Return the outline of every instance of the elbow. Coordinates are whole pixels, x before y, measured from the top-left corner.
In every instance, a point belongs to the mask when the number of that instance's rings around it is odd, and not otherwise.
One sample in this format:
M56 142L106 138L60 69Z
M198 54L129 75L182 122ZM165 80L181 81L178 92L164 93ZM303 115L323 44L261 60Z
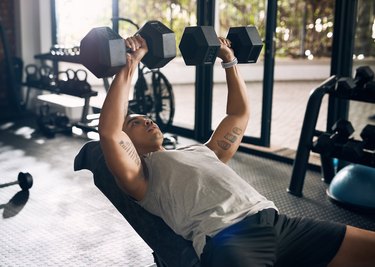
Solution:
M99 133L100 140L106 140L113 139L115 135L115 131L109 127L107 127L99 122L98 129L98 135Z
M100 139L104 138L108 138L110 136L110 132L99 120L98 131L98 132Z
M244 109L239 115L238 113L238 117L247 125L250 119L250 110L248 109Z
M250 105L247 103L246 102L244 109L243 108L243 112L242 116L246 119L249 120L250 116Z
M99 118L98 131L98 133L101 139L104 138L111 138L117 135L118 135L119 132L122 132L122 126L123 122L121 123L115 123L115 121L110 121L106 120L103 118Z
M244 120L248 121L250 117L250 110L247 105L246 107L245 107L233 112L227 112L227 115L230 115L235 116Z
M247 109L244 116L245 116L248 121L250 118L250 109Z
M243 114L241 114L245 117L249 118L250 116L250 110L249 105L246 105L244 109L243 110Z

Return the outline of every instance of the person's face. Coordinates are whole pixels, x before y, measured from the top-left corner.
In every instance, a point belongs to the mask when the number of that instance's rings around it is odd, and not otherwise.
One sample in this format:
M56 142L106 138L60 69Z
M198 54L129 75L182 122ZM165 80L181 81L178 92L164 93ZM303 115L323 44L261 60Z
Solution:
M137 150L141 154L142 154L159 150L162 145L163 139L163 135L159 128L157 124L154 123L151 119L144 115L136 114L131 114L126 117L123 127L123 131L129 136Z

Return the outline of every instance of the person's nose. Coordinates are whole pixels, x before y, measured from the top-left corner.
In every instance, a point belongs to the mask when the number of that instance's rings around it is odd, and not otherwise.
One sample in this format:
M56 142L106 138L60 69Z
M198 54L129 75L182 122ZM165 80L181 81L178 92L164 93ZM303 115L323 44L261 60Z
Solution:
M145 119L145 125L148 126L152 124L152 123L151 119Z

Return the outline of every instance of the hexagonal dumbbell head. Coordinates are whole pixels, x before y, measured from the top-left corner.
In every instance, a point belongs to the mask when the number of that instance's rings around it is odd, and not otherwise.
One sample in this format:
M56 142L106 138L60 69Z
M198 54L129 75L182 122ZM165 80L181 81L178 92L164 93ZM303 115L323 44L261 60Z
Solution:
M97 78L109 77L115 75L126 63L126 50L124 41L121 36L108 27L98 27L93 29L81 40L80 47L80 59L82 64L94 74Z
M20 172L18 175L18 180L17 178L20 187L21 187L22 190L27 190L31 188L33 184L33 178L31 174L27 172L26 173Z
M338 79L335 86L335 90L338 94L339 95L345 97L350 97L356 87L356 85L353 79L349 77L342 77Z
M369 124L365 126L361 132L360 136L364 142L364 145L366 149L373 151L375 150L375 125L373 125Z
M350 121L343 119L339 119L339 120L335 122L331 129L337 135L345 139L349 138L354 132L355 131Z
M237 58L239 63L256 63L262 49L263 45L262 41L256 27L252 26L243 26L241 27L230 27L227 37L231 42L232 47Z
M193 26L187 27L185 29L179 45L179 48L186 65L190 65L211 64L215 62L220 47L220 43L218 38L213 27L211 26Z
M368 66L361 66L356 69L355 80L357 84L357 86L362 86L366 83L374 79L374 73L370 67Z
M148 21L138 32L145 40L147 44L149 50L147 54L143 57L142 62L146 66L151 69L160 68L164 66L176 56L176 43L175 36L174 32L167 27L159 21Z

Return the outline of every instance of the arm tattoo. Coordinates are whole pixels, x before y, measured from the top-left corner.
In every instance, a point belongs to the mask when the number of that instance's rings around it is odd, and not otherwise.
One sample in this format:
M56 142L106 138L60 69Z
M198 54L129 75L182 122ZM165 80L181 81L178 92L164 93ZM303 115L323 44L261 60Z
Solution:
M136 164L138 167L141 164L140 159L132 143L128 141L124 142L122 139L119 143L121 147L125 150L130 157Z
M235 135L231 133L227 133L224 137L224 138L232 143L233 143L237 140L237 136L235 136Z
M217 143L217 144L220 148L224 150L228 150L231 146L230 142L231 143L235 143L237 141L238 137L238 136L242 134L242 129L238 128L239 127L234 127L231 133L226 133L224 136L224 137L227 141L222 140L218 140ZM230 143L226 142L229 141Z
M226 141L218 140L217 142L218 146L224 150L228 150L229 149L231 145L227 142Z
M237 136L241 134L242 132L241 128L235 127L231 130L233 131L230 133L225 134L224 138L230 142L233 143L237 140Z
M240 135L242 133L242 129L238 128L239 127L234 127L232 130L233 133L237 135Z

